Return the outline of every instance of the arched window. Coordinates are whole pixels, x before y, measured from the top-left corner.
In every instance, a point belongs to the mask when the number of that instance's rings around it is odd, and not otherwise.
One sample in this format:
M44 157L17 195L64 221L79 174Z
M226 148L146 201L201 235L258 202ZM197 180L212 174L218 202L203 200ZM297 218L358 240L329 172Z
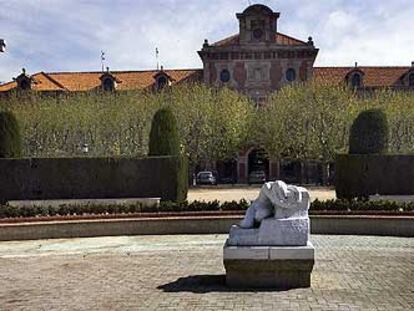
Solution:
M29 90L31 88L30 81L27 79L22 79L19 84L19 88L22 90Z
M104 91L106 91L110 92L114 91L115 87L115 83L114 83L113 79L112 79L108 77L109 78L104 79L103 82L102 86Z
M414 73L411 73L409 76L409 85L410 87L414 87Z
M220 80L224 83L226 83L230 81L231 76L229 70L225 69L223 69L220 74Z
M292 82L296 80L296 72L293 68L289 68L286 72L286 79L287 81Z
M162 89L167 85L168 81L167 77L163 76L160 76L157 80L157 89L160 90Z
M362 82L361 75L359 73L355 73L352 75L351 84L353 88L359 88L362 86Z

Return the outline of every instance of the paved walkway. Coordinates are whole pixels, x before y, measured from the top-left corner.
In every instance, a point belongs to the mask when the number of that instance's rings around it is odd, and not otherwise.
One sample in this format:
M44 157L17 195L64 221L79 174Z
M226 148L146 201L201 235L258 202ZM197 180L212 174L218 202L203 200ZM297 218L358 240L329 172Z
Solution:
M16 242L0 242L0 310L220 310L405 310L414 310L414 239L379 237L333 236L311 236L316 249L316 264L312 278L313 288L277 292L273 291L233 291L224 287L224 269L222 263L222 247L226 237L221 235L189 236L146 236Z

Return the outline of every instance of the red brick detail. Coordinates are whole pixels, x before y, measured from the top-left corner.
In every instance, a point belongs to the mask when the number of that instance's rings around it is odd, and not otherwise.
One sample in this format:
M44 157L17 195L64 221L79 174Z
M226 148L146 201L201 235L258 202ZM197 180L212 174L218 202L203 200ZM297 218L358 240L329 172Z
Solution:
M280 62L272 62L270 74L271 84L272 89L276 89L279 88L282 77L282 68Z
M215 63L211 62L209 64L209 74L210 72L209 82L212 84L216 82L217 78L217 71L215 65Z
M301 81L307 81L308 79L307 73L308 69L308 63L307 61L303 61L300 67L299 72L299 76Z
M238 83L238 87L240 88L244 88L247 78L247 74L244 63L242 62L237 62L235 63L234 72L234 80Z

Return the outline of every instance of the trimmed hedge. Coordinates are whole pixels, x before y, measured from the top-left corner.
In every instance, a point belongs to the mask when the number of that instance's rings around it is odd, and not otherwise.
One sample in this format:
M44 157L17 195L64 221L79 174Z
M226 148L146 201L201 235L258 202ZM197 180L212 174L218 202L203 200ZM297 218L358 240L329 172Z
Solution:
M151 128L149 143L149 156L178 156L178 166L175 173L177 178L176 190L176 197L175 201L182 202L186 200L187 196L189 183L188 176L188 160L184 152L181 151L180 142L178 134L177 123L176 119L170 108L162 108L157 111L153 118Z
M19 125L15 117L11 112L1 111L0 114L0 158L17 158L21 157L22 152L21 148L22 144Z
M180 203L172 202L161 202L160 206L148 207L140 204L124 205L86 205L80 206L74 205L70 206L66 205L62 205L57 207L46 206L26 207L17 208L6 205L0 206L0 219L26 217L53 216L88 215L105 215L126 214L149 213L189 212L209 212L232 211L245 211L251 204L245 200L238 202L234 201L221 203L217 201L205 202L195 201L191 203L185 202ZM414 202L406 203L402 203L386 201L345 200L340 200L320 201L316 200L311 204L310 211L312 213L325 211L346 212L355 211L400 212L414 212Z
M336 168L335 185L336 195L338 199L351 199L359 197L367 197L378 194L383 195L414 195L414 155L398 155L386 154L387 155L374 154L370 155L344 154L336 156Z
M179 192L181 182L188 186L179 175L184 164L179 156L160 156L162 157L134 158L46 158L12 159L0 159L0 203L15 200L94 199L117 198L160 198L165 201L183 201L183 192Z
M349 154L381 154L386 152L388 148L388 124L386 115L381 109L370 109L360 113L353 123L350 131L349 144Z

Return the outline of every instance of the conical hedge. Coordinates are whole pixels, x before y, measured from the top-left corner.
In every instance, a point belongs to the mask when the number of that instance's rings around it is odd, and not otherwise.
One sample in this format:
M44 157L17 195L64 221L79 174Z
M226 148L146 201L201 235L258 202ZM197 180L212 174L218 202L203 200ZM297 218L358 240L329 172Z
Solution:
M385 153L388 148L388 124L386 115L381 109L370 109L360 113L354 122L351 128L349 143L349 154L378 154Z
M0 158L16 158L21 157L21 142L20 129L17 121L15 117L11 112L1 111L0 114Z
M176 119L172 111L168 108L163 108L158 110L154 116L152 122L149 144L149 156L176 155L180 155L180 145L177 128Z
M152 122L149 144L149 156L176 156L176 164L175 179L177 183L176 187L175 202L182 202L186 200L188 191L188 161L187 157L180 147L180 140L178 134L177 124L176 119L172 111L168 108L159 109L154 116Z

